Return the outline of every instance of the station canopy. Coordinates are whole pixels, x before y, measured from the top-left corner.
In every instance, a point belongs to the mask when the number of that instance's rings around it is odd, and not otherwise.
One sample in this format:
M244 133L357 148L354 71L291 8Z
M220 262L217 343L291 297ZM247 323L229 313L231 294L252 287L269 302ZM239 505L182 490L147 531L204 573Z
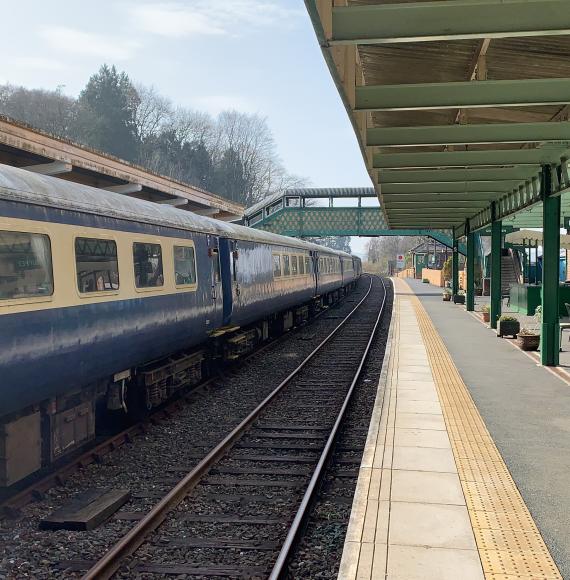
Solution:
M520 230L506 234L505 239L506 242L516 245L525 245L532 242L542 246L543 240L543 234L541 231L533 230ZM570 235L565 234L560 236L560 248L566 250L570 249Z
M326 61L355 130L364 159L390 228L454 228L456 236L485 227L495 218L512 227L542 227L541 201L545 195L562 195L562 216L570 215L568 164L570 153L570 2L566 0L456 0L438 1L306 0L306 5Z

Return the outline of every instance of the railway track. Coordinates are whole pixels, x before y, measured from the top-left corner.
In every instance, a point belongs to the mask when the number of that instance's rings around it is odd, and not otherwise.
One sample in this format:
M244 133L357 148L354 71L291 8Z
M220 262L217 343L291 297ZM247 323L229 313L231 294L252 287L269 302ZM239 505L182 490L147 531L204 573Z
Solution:
M93 444L87 444L83 449L56 465L44 470L44 473L20 489L0 495L0 520L4 518L17 518L25 506L43 497L52 488L63 485L71 475L93 463L100 463L109 454L126 444L131 442L134 438L145 434L154 424L171 419L173 415L186 405L191 403L196 397L206 396L210 386L214 385L219 376L214 375L193 386L183 387L177 397L163 406L155 410L147 417L108 437ZM261 359L267 350L288 339L290 334L286 333L265 343L250 354L240 359L235 365L241 365ZM326 314L328 310L322 310L313 317L309 324ZM232 372L232 364L223 370Z
M384 281L374 276L364 297L335 328L265 399L195 466L180 479L178 483L86 572L84 579L109 578L116 573L122 577L141 574L216 577L280 578L284 575L291 552L296 544L316 492L375 334L383 315L386 297Z

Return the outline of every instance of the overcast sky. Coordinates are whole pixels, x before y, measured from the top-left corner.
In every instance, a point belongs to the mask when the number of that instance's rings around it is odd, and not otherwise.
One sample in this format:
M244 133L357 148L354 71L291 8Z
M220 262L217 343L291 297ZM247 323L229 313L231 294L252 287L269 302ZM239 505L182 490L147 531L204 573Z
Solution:
M128 73L133 81L154 86L175 103L216 114L221 110L230 108L263 115L274 133L279 153L288 171L307 178L314 187L371 186L353 131L323 59L302 0L187 0L176 2L101 0L90 2L70 0L10 2L10 17L4 19L2 51L0 55L0 82L53 89L62 84L64 92L76 95L102 63L114 64Z

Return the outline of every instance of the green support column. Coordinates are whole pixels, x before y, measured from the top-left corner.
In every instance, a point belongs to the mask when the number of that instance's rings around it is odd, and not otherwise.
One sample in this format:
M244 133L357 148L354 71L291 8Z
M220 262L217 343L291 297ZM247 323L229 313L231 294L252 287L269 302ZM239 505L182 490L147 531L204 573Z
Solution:
M543 190L543 232L542 317L540 349L541 353L541 363L546 366L556 366L559 362L559 314L558 310L559 276L560 234L560 220L561 204L560 197L549 197L551 188L550 167L545 167L542 174Z
M459 288L459 262L458 241L455 237L455 232L453 233L452 264L452 294L454 295L458 294Z
M497 321L501 314L501 308L502 304L501 297L501 250L502 222L499 220L493 220L491 228L491 283L490 322L491 328L497 328Z
M475 233L467 233L467 280L466 303L466 307L467 311L474 311L475 307Z

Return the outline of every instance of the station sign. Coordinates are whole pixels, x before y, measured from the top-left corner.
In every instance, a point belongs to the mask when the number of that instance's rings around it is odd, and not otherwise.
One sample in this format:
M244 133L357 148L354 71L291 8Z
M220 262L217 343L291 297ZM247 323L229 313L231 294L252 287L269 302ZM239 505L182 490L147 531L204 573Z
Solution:
M397 269L404 269L405 265L405 259L404 255L399 254L398 256L397 254L396 265Z

